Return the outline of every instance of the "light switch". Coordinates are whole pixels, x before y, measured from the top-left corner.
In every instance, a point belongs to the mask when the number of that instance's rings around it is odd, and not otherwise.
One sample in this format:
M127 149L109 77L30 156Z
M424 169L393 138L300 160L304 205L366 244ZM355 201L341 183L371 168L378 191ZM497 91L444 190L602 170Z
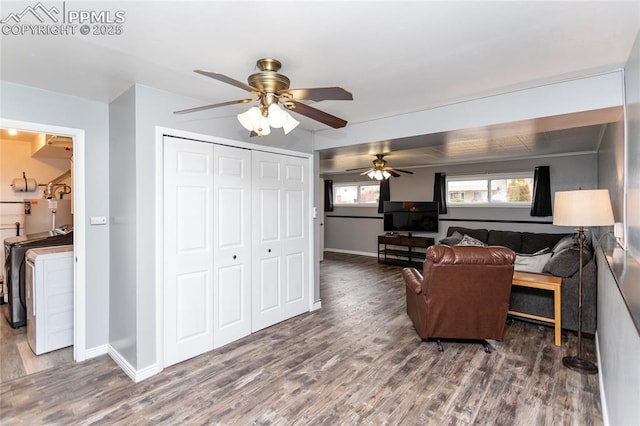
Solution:
M93 216L95 217L91 217L90 220L91 225L105 225L107 222L107 218L103 216Z

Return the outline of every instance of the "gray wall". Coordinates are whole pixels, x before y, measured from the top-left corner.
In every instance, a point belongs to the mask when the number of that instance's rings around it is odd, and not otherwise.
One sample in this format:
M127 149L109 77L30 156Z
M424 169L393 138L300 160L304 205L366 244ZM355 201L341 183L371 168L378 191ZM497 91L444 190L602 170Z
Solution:
M274 130L271 135L261 138L249 138L248 133L239 126L234 114L218 119L203 118L203 114L174 115L172 111L201 104L201 101L186 98L164 91L137 84L111 103L114 114L109 123L115 134L110 140L113 160L125 154L130 157L127 161L114 166L110 177L112 186L122 192L115 197L126 202L128 206L114 206L113 217L118 219L110 235L114 256L109 267L113 276L121 278L122 282L112 284L124 290L122 295L113 293L110 302L114 313L125 310L122 315L112 315L110 325L114 330L112 343L126 350L121 354L137 370L156 364L156 310L162 308L156 306L156 262L161 260L156 258L155 248L157 244L154 211L156 203L154 186L156 178L156 126L160 126L281 148L308 153L312 152L311 134L300 129L284 138L281 132ZM129 301L122 301L123 297L131 297Z
M610 233L603 236L602 245L605 251L598 250L598 327L597 336L602 390L604 421L611 425L636 424L640 418L640 322L637 314L640 310L640 297L637 290L640 265L638 258L640 243L640 153L640 35L639 31L625 70L625 82L627 129L626 141L619 125L613 126L604 136L599 155L598 187L609 190L616 221L626 220L626 243L629 248L626 252L613 241ZM604 228L601 233L611 232L610 228ZM631 311L636 312L636 322L632 317Z
M91 349L106 345L108 341L109 295L109 226L91 226L88 218L92 216L109 216L109 138L108 105L106 104L48 91L6 82L0 82L0 99L2 118L43 124L81 129L85 130L85 215L87 219L84 231L86 236L86 253L77 253L78 256L86 255L86 348Z
M625 69L625 90L627 109L627 128L628 136L626 148L627 152L626 160L627 174L627 234L629 253L640 262L640 32L633 46L629 60Z
M433 199L433 187L434 173L443 172L448 175L514 171L533 171L535 166L550 166L551 192L581 188L586 189L597 187L597 154L578 155L530 159L418 168L411 169L415 174L392 178L390 184L391 200L413 200L428 201ZM540 224L531 224L447 221L447 219L491 219L519 221L542 221L551 222L551 217L531 217L529 208L469 207L449 207L448 214L440 216L440 228L437 234L423 234L438 239L444 236L449 226L463 226L473 228L479 228L557 233L572 232L571 228ZM383 232L383 220L367 219L335 218L327 217L325 229L325 246L327 250L367 253L373 255L377 252L377 236ZM348 215L380 217L376 208L350 207L337 207L335 211L325 215ZM364 181L356 173L325 176L335 182L347 182Z
M136 168L135 137L135 91L133 86L109 105L110 135L110 187L114 190L110 191L110 298L109 303L110 309L109 344L135 368L137 364L137 351L136 332L137 328L136 311L136 253L134 249L136 245L136 225L133 219L136 215L135 180L131 177Z

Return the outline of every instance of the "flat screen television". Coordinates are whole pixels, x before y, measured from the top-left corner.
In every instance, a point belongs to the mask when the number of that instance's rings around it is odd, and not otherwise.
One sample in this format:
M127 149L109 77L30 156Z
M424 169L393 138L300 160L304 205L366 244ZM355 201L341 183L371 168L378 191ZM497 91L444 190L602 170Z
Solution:
M383 203L384 223L384 232L438 232L438 202L391 201L386 201Z

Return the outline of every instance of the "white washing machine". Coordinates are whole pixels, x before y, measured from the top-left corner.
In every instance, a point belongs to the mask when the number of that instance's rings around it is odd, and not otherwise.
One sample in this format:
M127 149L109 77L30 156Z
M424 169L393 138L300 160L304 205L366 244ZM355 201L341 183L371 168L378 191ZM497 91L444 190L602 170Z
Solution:
M33 352L37 355L73 345L73 307L74 257L72 244L61 246L29 249L26 253L26 268L25 272L26 286L27 328L27 340Z

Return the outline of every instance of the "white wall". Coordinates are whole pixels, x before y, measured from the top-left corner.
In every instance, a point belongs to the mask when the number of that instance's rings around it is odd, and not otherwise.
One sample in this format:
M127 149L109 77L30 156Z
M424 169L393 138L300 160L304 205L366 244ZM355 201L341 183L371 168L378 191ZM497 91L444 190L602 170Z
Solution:
M109 162L108 105L75 97L2 81L0 85L1 118L57 126L81 129L85 131L85 164L87 172L85 179L85 197L86 204L85 217L109 215ZM88 221L84 230L86 237L86 253L79 253L78 256L86 256L86 347L90 349L105 345L108 340L109 290L109 226L91 226Z

